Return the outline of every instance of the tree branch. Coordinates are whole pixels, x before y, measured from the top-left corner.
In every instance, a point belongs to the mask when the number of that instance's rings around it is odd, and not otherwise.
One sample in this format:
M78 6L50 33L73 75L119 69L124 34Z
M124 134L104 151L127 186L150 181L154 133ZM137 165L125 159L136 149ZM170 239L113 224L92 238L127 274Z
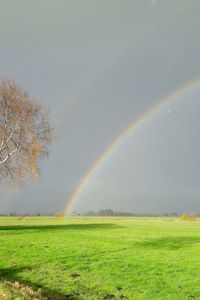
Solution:
M12 151L7 154L4 159L1 160L0 163L1 164L6 162L10 156L11 156L23 147L21 146L20 146L16 148Z

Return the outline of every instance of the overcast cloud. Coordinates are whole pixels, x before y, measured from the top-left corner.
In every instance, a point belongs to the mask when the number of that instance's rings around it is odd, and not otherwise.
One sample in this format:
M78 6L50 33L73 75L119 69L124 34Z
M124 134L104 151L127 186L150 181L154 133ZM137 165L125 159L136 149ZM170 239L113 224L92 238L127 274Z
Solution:
M122 1L114 0L40 0L0 0L0 74L13 78L22 86L26 88L32 97L51 107L51 121L55 127L58 138L55 142L50 157L42 163L42 174L40 183L27 182L27 186L18 191L9 192L2 187L0 203L0 212L39 212L48 213L62 210L73 191L84 174L106 147L133 121L161 99L189 81L200 76L200 17L200 0L126 0ZM87 186L79 196L74 208L82 212L107 208L125 211L158 213L187 211L200 213L200 142L199 138L200 118L200 85L153 115L121 144L94 175Z

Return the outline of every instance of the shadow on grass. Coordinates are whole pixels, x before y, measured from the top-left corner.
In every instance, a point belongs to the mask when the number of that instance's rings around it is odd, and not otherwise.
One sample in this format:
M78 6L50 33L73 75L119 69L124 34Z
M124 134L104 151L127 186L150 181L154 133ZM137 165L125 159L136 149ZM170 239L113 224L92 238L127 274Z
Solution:
M0 268L0 281L8 281L12 283L16 289L15 282L31 288L36 292L40 289L40 293L41 297L36 297L37 299L60 300L68 299L71 300L75 300L82 299L83 295L77 290L70 294L66 295L57 291L52 289L52 290L47 288L40 283L35 283L26 280L22 280L20 273L26 270L31 270L33 269L25 266L21 267ZM78 231L83 230L87 231L90 230L97 230L116 229L121 227L117 225L109 223L102 223L98 224L92 223L94 224L80 224L46 225L24 225L4 226L0 226L0 234L3 233L7 234L8 233L18 234L26 232L30 230L30 234L37 232L42 232L66 230L66 231L71 230L71 231L78 230Z
M197 243L200 243L200 238L196 237L167 237L165 238L149 239L145 241L135 243L134 246L142 248L157 249L163 249L174 250L190 246Z
M45 225L20 225L4 226L0 226L0 231L16 231L32 230L36 231L38 230L42 231L55 230L94 230L100 229L104 230L107 229L111 229L120 228L121 226L115 224L109 223L103 223L97 224L99 223L94 223L92 224L73 224Z
M0 269L0 281L8 283L9 282L14 288L19 290L19 292L21 288L23 291L27 289L27 291L33 291L30 298L33 299L39 299L58 300L62 300L66 299L71 300L77 300L81 298L75 294L77 293L65 295L56 291L52 289L52 290L42 286L41 284L32 283L32 282L26 280L22 280L19 274L25 270L31 270L31 268L27 267L23 266L25 267L13 267ZM34 294L33 293L37 294L36 298L33 298Z

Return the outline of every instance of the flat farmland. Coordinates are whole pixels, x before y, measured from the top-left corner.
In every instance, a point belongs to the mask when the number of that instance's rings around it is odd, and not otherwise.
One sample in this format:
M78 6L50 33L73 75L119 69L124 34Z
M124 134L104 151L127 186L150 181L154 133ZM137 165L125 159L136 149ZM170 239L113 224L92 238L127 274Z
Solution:
M0 299L78 299L93 299L106 300L110 299L167 300L200 299L200 221L190 222L184 222L176 218L156 218L84 217L70 218L36 217L19 218L9 217L0 217Z

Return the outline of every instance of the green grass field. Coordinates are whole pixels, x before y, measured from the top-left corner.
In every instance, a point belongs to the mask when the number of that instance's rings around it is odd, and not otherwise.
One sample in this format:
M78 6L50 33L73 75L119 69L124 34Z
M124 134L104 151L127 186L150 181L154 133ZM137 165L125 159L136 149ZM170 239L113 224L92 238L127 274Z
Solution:
M200 222L182 222L175 218L110 218L27 218L23 220L1 217L0 222L0 299L109 299L141 299L165 300L200 299Z

